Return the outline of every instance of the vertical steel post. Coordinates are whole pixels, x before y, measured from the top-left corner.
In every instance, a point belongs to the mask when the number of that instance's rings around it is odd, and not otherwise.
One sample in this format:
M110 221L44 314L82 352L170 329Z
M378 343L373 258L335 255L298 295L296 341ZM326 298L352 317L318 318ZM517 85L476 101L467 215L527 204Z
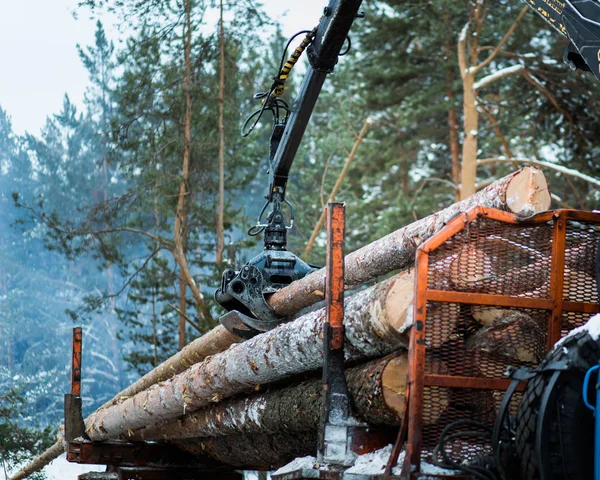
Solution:
M75 396L81 396L81 366L82 344L82 327L74 327L72 334L72 348L71 383L71 394Z
M328 203L327 230L326 286L325 298L326 302L326 321L329 326L330 336L330 349L335 350L343 349L344 337L343 321L344 317L344 259L345 213L345 205L341 203Z
M318 456L321 461L339 465L345 464L352 457L348 455L351 443L351 430L349 421L352 417L348 391L344 371L344 258L345 206L341 203L327 203L327 250L325 295L326 307L326 315L323 327L323 352L324 356L323 373L323 396Z
M65 439L68 443L78 438L87 438L82 413L81 386L82 337L82 327L74 327L72 334L71 379L71 394L65 394L64 401L64 417Z

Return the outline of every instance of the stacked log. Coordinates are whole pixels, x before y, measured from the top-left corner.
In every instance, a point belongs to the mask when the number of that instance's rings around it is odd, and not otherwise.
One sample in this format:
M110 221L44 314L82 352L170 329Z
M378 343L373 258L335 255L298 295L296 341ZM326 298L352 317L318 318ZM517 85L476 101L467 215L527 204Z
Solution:
M86 419L86 431L92 440L101 440L118 436L128 431L180 416L237 394L251 391L260 385L281 380L293 375L318 369L322 364L323 353L322 344L325 309L322 308L230 348L226 351L208 358L169 380L153 386L119 404L96 412ZM406 291L405 287L399 288L396 283L413 283L413 274L400 274L352 296L347 300L345 309L346 355L348 360L359 360L383 355L408 345L408 331L412 299L397 298Z
M125 390L85 420L86 429L93 441L114 438L133 432L135 438L148 438L162 427L173 434L168 440L179 438L175 432L191 431L202 451L224 452L231 442L278 445L286 441L280 428L293 427L291 417L284 421L286 399L291 397L310 412L297 428L299 433L309 431L302 448L311 445L320 399L318 384L292 386L251 397L227 400L231 396L244 394L301 373L318 370L322 365L322 344L324 309L318 309L243 343L220 326L198 339L181 352ZM401 229L348 255L345 264L346 286L353 287L411 265L418 246L440 230L450 218L475 206L501 209L524 217L548 209L550 199L547 184L540 171L532 167L526 167L498 181L469 198ZM360 362L406 348L412 317L413 287L412 272L405 272L349 297L346 303L346 354L348 361ZM405 407L405 376L397 373L406 367L405 354L358 367L347 374L355 409L369 423L392 424ZM325 271L320 270L272 295L268 301L275 312L284 317L291 317L304 308L323 299ZM57 451L63 451L62 443L58 442L54 447L12 478L17 480L44 466ZM247 408L266 403L283 405L281 409L255 418ZM231 422L237 411L247 421ZM278 463L267 456L258 463ZM486 278L467 279L468 285ZM256 451L249 460L259 461ZM191 445L187 436L183 443Z

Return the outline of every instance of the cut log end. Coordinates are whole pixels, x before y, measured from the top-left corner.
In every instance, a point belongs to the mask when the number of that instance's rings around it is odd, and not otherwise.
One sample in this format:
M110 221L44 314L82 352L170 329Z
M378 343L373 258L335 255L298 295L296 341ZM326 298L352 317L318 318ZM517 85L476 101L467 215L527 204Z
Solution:
M550 209L551 197L547 181L542 171L534 167L525 167L515 174L511 180L506 190L506 205L510 212L522 217L527 217L540 212Z

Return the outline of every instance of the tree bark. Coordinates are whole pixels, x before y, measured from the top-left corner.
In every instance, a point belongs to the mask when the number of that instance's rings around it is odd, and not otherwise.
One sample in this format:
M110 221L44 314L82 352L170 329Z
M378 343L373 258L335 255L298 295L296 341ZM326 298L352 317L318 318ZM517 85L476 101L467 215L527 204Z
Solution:
M223 15L223 1L220 0L219 38L220 48L219 92L218 103L218 117L219 149L218 158L219 166L219 202L218 206L217 231L216 264L219 265L223 262L224 240L224 197L225 193L224 188L224 126L223 122L224 110L224 87L225 83L224 79L225 63L225 45Z
M93 413L86 421L87 432L94 441L118 436L128 431L177 417L239 393L252 391L258 386L319 368L323 363L322 339L325 308L308 313L292 322L283 324L272 330L231 348L225 352L211 357L169 380L153 386L118 405ZM346 355L348 360L356 360L384 355L407 345L412 299L406 300L406 284L412 281L413 275L404 273L396 276L347 298L344 323L346 332Z
M298 432L291 434L286 432L270 435L246 435L204 438L175 443L178 447L195 455L202 456L208 455L225 464L249 470L274 470L297 458L316 454L317 448L317 434L313 432Z
M193 365L202 361L209 356L222 352L234 344L242 341L242 338L230 333L223 327L219 325L207 333L191 342L186 347L125 389L119 393L112 399L101 406L99 410L118 404L155 384L162 382L184 371Z
M348 286L353 286L412 264L416 247L441 229L447 220L457 213L477 205L509 211L521 216L526 216L549 209L549 192L545 177L536 167L526 167L499 180L465 201L459 202L445 209L398 230L346 256L346 282ZM197 339L180 352L124 390L100 408L104 409L128 399L157 383L168 379L207 357L222 352L241 339L230 333L222 326L218 326L208 333ZM273 295L269 300L270 306L281 316L290 316L322 299L324 288L324 268L296 282ZM527 195L521 196L519 202L507 195L507 189L511 182L525 175L530 179L526 182ZM47 464L61 453L61 451L47 457Z
M367 133L369 127L372 122L371 118L367 118L364 123L362 128L358 135L342 169L330 194L327 203L333 202L340 188L351 163L355 158L358 148L364 139ZM305 248L303 255L306 256L312 249L317 236L321 230L325 221L326 209L323 208L320 216L314 228L310 238Z
M188 205L188 197L190 193L189 184L189 177L191 146L192 102L191 79L192 72L191 59L191 47L192 42L191 31L192 27L191 16L191 0L185 0L184 61L185 74L184 79L184 94L185 102L184 125L184 150L182 162L182 172L174 225L174 246L172 252L175 260L180 268L180 274L191 291L195 301L199 318L204 318L209 326L212 322L212 317L201 292L192 275L187 262L186 244L188 215L187 209ZM180 324L186 321L180 317Z
M52 461L65 451L65 446L63 440L60 439L43 453L34 459L32 461L10 478L10 480L19 480L27 478L32 474L41 470Z
M174 421L156 424L132 433L124 435L124 439L136 441L149 440L169 440L213 436L248 434L264 434L280 432L313 431L319 430L322 398L322 379L314 379L281 389L240 399L233 399L186 415ZM398 425L405 412L406 406L407 351L402 351L345 371L354 413L362 420L373 425Z
M414 256L418 246L440 230L450 218L460 212L464 212L477 205L508 211L520 216L526 217L549 208L550 200L548 185L542 172L538 168L525 167L497 181L469 198L400 229L348 255L345 261L345 282L348 287L355 286L395 270L405 268L414 262ZM295 282L274 294L268 299L268 303L275 312L284 317L289 316L323 299L325 272L324 268ZM519 186L511 188L513 183Z
M185 347L186 343L186 317L187 303L186 296L187 286L184 275L180 271L179 284L179 311L178 334L178 349L181 350Z

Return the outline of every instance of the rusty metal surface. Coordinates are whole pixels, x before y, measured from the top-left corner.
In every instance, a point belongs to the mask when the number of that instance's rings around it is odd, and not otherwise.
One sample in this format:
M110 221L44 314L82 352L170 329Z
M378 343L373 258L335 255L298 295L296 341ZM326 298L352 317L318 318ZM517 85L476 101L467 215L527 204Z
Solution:
M81 369L82 347L82 327L74 327L72 334L72 358L71 381L71 394L77 396L81 396Z
M505 212L476 207L451 219L444 229L421 245L416 256L416 299L414 309L414 326L411 333L409 364L409 384L408 435L402 479L418 478L421 459L430 460L442 430L453 421L466 417L492 426L508 382L505 375L508 366L536 367L555 342L574 328L583 325L592 313L600 312L595 285L596 247L600 238L600 214L563 210L543 213L524 220ZM465 460L490 453L490 445L480 437L464 438L447 446L450 456ZM509 407L514 412L522 394L517 393Z
M67 452L67 461L74 463L119 466L146 466L151 465L196 466L200 463L216 467L217 463L208 459L198 459L172 446L151 442L132 442L120 441L94 442L84 441L82 442L69 442Z
M344 313L344 252L345 230L345 204L330 202L327 207L327 247L326 270L326 318L331 328L331 347L335 350L342 348L344 340L343 331L342 332Z

